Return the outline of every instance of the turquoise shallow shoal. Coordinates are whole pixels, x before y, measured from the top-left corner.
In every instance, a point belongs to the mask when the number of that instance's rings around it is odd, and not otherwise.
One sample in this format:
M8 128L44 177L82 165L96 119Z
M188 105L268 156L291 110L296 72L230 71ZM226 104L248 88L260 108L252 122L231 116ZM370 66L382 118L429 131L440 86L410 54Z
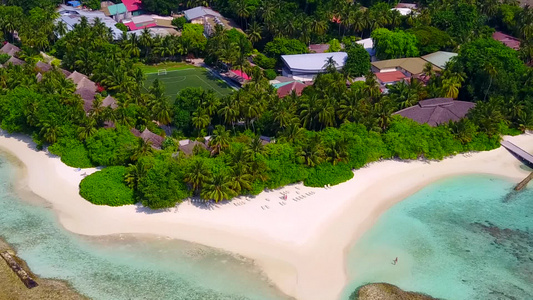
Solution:
M169 299L200 300L221 299L225 300L242 299L286 299L268 281L251 262L246 259L195 244L161 238L128 236L91 238L79 236L66 231L58 224L55 215L44 202L29 203L18 198L14 191L14 165L0 155L0 235L17 250L19 256L26 261L34 273L44 277L66 280L78 291L93 299Z
M346 300L357 287L370 282L389 282L407 290L426 293L438 298L460 300L533 299L533 189L529 188L518 193L513 191L514 184L501 179L484 176L461 176L440 181L429 186L396 205L381 216L377 222L349 251L347 262L347 270L350 281L341 298ZM397 256L399 261L395 266L392 262Z

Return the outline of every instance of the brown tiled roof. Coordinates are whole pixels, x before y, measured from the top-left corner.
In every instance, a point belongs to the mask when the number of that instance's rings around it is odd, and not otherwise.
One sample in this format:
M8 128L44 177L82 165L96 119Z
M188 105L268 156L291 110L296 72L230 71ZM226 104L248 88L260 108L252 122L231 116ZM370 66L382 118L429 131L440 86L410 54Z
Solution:
M419 57L414 57L412 58L403 58L387 60L377 61L371 63L374 67L380 70L387 69L397 68L401 68L414 75L422 73L424 69L424 65L428 62L423 59ZM441 69L433 65L433 70L437 71L441 71Z
M196 141L190 141L188 144L179 146L179 150L186 154L187 155L192 155L193 153L194 148L197 146L201 147L205 149L208 149L208 147L203 143Z
M431 126L435 126L452 121L456 122L465 117L469 110L475 106L475 103L471 102L453 100L452 98L434 98L420 101L417 105L404 109L394 113L413 120L421 124L427 124Z
M7 54L11 56L15 56L17 53L21 51L21 49L17 47L10 43L6 43L1 49L0 47L0 53Z
M300 96L304 88L309 85L296 81L293 82L285 85L277 89L277 93L280 98L284 97L292 93L293 89L296 93L296 94Z
M378 80L381 84L388 84L397 82L408 79L408 77L400 71L394 71L392 72L381 72L375 73L375 75Z
M415 9L417 8L417 4L413 3L399 3L394 7L397 8L404 8Z
M102 106L106 107L110 107L112 109L116 109L118 106L116 100L112 97L108 95L107 97L102 100Z
M309 52L320 53L326 53L329 48L329 44L312 44L307 48L311 51Z
M492 34L493 39L501 42L507 46L515 50L519 50L520 46L520 40L512 36L497 31Z
M75 93L79 95L80 95L84 102L84 108L85 112L89 112L91 110L94 99L95 96L97 91L97 87L95 83L90 80L86 77L85 77L78 81L77 86Z
M72 73L71 72L64 69L60 69L60 70L65 76L66 77L68 78Z

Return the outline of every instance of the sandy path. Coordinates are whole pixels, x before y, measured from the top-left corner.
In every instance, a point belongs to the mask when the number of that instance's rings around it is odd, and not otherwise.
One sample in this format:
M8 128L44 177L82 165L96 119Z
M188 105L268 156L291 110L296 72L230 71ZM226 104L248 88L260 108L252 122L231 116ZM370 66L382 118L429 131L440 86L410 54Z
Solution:
M376 220L380 214L399 201L434 181L451 176L476 173L503 176L517 182L528 175L519 162L503 148L487 152L460 155L437 162L413 161L409 162L387 161L375 163L356 171L353 179L330 189L304 187L300 184L292 185L275 191L265 192L252 199L243 198L210 209L187 202L167 211L152 211L133 205L114 208L93 205L78 196L78 186L83 173L91 174L97 169L86 169L78 171L61 163L59 159L42 151L36 152L29 138L15 135L0 134L0 149L17 157L25 166L27 185L33 192L49 201L58 215L61 224L72 232L88 235L103 235L121 233L144 233L160 235L195 242L241 254L255 260L276 285L284 292L298 299L311 300L337 299L346 283L345 258L348 249ZM527 134L506 138L533 153L533 135ZM311 192L315 193L298 201L292 200ZM287 193L287 201L280 199L282 192Z

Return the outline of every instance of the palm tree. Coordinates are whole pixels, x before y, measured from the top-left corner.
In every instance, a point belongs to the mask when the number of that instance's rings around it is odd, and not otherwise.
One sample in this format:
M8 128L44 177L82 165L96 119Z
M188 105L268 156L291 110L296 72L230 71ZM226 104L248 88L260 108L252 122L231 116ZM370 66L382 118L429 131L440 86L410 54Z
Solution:
M217 174L209 178L205 183L203 188L201 192L201 198L208 200L213 200L216 202L218 202L231 199L234 195L236 195L235 191L231 187L232 183L229 177L222 174Z
M309 139L306 143L299 147L299 152L298 150L297 155L307 166L313 167L319 164L323 161L323 151L321 142L319 136L315 134L313 138Z
M238 163L237 165L232 168L231 181L231 187L236 193L240 193L243 190L251 190L252 188L252 183L253 179L252 175L247 172L247 169L244 163Z
M338 140L334 140L327 145L326 148L327 161L331 162L334 166L335 165L340 162L347 160L348 156L348 154L347 150L348 144L347 140L343 137L342 138Z
M248 33L248 38L252 44L254 44L262 39L262 36L261 36L263 28L256 22L255 22L251 24L246 31L247 35Z
M81 140L85 140L93 135L97 132L95 119L91 118L86 118L82 126L78 127L77 131L79 139Z
M140 158L148 155L153 152L153 149L151 145L151 142L147 142L143 139L139 138L138 140L137 147L133 150L133 154L131 155L131 159L132 161L136 161L140 159Z
M218 124L215 128L213 136L209 141L209 145L212 149L212 155L221 153L223 150L229 147L230 139L230 132L226 130L224 126Z
M484 70L489 76L490 77L489 84L485 93L484 98L483 100L485 101L491 87L493 79L493 77L497 75L497 71L495 67L490 63L486 63L484 67Z
M333 59L333 56L326 58L323 68L324 69L329 73L333 73L337 71L337 66L338 66L337 62Z
M43 137L45 141L51 144L55 143L57 141L59 132L59 127L53 124L46 122L45 123L41 123L40 126L41 128L40 133Z
M192 188L195 193L200 189L210 176L210 172L208 168L202 159L194 159L191 165L186 169L184 179L185 182L191 185Z
M54 31L56 35L57 38L60 38L66 35L68 29L66 23L62 21L59 21L55 26Z
M201 109L194 112L191 119L192 123L195 128L200 130L205 128L211 123L211 119L208 114L206 110L202 109Z
M442 77L442 92L444 96L445 97L452 98L454 99L458 97L459 91L465 79L461 73L457 73L445 72Z
M135 164L129 164L124 178L126 185L135 190L136 190L141 179L146 176L148 170L148 166L145 164L144 160L140 160Z

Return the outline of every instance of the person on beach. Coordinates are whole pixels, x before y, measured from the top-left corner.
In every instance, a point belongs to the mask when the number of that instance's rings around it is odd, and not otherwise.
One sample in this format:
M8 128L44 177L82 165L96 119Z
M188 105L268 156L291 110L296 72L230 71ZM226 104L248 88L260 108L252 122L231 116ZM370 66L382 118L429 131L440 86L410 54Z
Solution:
M393 265L396 265L398 261L398 257L396 257L393 261Z

